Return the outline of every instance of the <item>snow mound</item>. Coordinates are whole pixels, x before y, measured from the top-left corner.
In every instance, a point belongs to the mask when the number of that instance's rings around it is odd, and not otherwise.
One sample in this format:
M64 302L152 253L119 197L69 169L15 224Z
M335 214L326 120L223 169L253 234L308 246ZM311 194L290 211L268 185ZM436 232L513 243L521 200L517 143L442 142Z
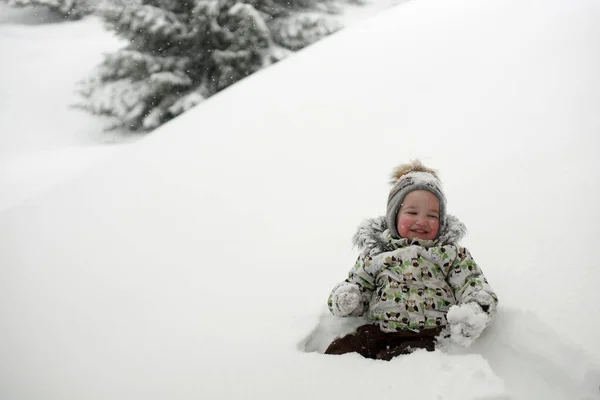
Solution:
M598 399L598 282L597 239L600 235L600 135L600 115L594 105L600 104L600 3L596 1L416 0L331 37L235 85L76 178L0 212L0 399L236 399L379 398ZM364 359L357 355L326 356L318 352L339 327L320 314L333 285L343 279L357 257L349 243L359 221L384 212L387 175L397 163L417 157L442 172L450 211L468 226L467 246L501 300L495 323L468 349L454 347L431 353L419 352L387 363Z
M398 357L392 360L394 370L399 376L422 377L435 376L436 385L432 385L443 398L494 398L527 399L533 392L537 398L550 399L600 399L600 367L582 348L562 337L533 314L516 309L500 307L497 319L471 347L467 348L446 341L434 352L418 351L408 356ZM326 312L321 315L319 322L309 335L297 345L301 351L322 353L335 338L344 336L369 321L364 318L337 318ZM421 384L411 380L407 394L418 396ZM322 357L354 359L362 357L355 353L341 356L326 356ZM363 360L364 364L387 362L381 361ZM421 382L424 388L428 382Z

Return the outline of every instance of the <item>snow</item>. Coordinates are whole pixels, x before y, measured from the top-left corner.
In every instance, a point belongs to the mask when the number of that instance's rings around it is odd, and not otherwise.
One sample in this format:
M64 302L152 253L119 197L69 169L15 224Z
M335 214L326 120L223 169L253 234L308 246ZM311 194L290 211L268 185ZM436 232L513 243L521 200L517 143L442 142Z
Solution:
M480 306L474 303L470 303L460 306L453 306L448 310L447 317L448 321L451 325L451 341L463 347L470 347L481 334L489 323L489 318L487 314L483 312Z
M426 399L596 399L600 397L599 295L596 288L600 275L595 249L600 232L600 113L599 3L594 1L414 0L330 37L229 88L144 138L91 165L88 169L0 212L0 398L20 399L109 398L179 399L416 397ZM470 229L465 243L500 298L497 320L467 349L452 346L433 353L419 352L387 362L362 359L359 355L327 356L320 354L331 339L362 322L329 316L325 306L330 289L345 277L357 254L350 247L352 235L362 219L384 213L388 175L398 163L417 157L440 172L448 200L448 212L459 217Z
M111 125L106 120L69 107L79 101L75 91L77 82L85 78L102 61L102 55L116 51L123 43L104 29L99 18L89 17L82 21L66 22L43 7L12 8L0 2L0 46L5 62L0 64L0 76L11 77L0 81L0 191L0 210L13 206L55 184L82 174L92 165L111 156L122 147L114 144L127 144L139 139L140 135L104 130ZM345 3L339 21L348 26L406 0L371 0L360 3ZM193 93L173 106L186 109L203 99L198 93ZM154 125L150 115L147 126ZM34 109L36 118L30 118ZM115 89L107 86L106 91Z
M90 166L121 149L110 144L130 142L135 137L125 137L115 132L104 132L106 121L69 107L77 101L76 83L83 78L101 61L102 53L117 49L121 44L115 37L105 31L97 18L89 18L77 22L44 24L53 18L42 8L33 10L8 8L5 4L0 4L0 50L4 58L0 66L0 115L0 210L7 208L57 183L81 174Z
M411 172L406 176L411 176L417 183L421 184L425 184L440 185L439 180L431 174L417 171L413 171L415 172Z

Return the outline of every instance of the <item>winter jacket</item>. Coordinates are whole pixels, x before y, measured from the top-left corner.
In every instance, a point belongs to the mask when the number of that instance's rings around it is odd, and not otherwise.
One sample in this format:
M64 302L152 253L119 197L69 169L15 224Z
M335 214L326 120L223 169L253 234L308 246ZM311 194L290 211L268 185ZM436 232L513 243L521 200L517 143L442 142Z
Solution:
M408 330L415 331L447 324L446 315L450 306L475 302L490 316L489 321L493 320L498 300L479 267L475 262L467 249L457 244L466 232L465 226L455 217L448 215L447 224L436 240L406 239L395 239L389 234L384 217L367 220L359 228L354 238L355 245L362 251L347 279L334 287L328 302L330 311L335 315L340 315L335 303L336 295L354 285L358 286L361 296L359 305L351 315L358 316L366 313L369 318L378 323L382 331L391 332Z

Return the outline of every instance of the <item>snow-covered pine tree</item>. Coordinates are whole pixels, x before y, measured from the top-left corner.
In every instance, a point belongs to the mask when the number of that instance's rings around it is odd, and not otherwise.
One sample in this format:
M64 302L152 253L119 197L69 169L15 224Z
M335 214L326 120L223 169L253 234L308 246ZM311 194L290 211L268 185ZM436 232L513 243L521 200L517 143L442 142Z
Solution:
M317 0L134 0L110 0L98 7L98 11L110 28L129 43L125 48L108 55L81 87L83 101L78 106L93 113L114 117L115 126L129 130L150 130L178 115L210 96L254 72L279 60L290 52L301 48L340 28L339 22L316 11L324 8Z
M301 49L340 29L342 27L340 23L335 20L330 19L325 15L317 13L297 13L285 18L279 18L272 23L273 40L280 45L293 51Z
M2 1L10 6L18 7L39 6L46 7L67 19L78 19L88 14L92 14L99 0L4 0Z

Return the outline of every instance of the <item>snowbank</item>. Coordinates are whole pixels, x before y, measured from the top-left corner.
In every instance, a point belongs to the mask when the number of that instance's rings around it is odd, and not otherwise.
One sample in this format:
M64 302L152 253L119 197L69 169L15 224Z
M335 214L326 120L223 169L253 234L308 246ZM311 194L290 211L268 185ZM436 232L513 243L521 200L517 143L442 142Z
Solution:
M334 36L232 87L80 177L0 213L0 309L1 397L14 399L115 398L176 399L417 397L424 399L591 399L599 397L598 293L595 289L600 275L594 251L600 224L599 114L594 106L600 102L599 3L592 1L519 1L418 0ZM384 212L387 175L398 162L417 156L442 173L451 211L471 229L466 244L501 299L500 314L495 324L469 349L414 354L388 363L362 359L355 355L331 357L319 353L330 336L348 327L323 313L328 292L353 264L356 254L349 249L350 238L361 219Z
M57 183L82 174L94 163L110 156L119 149L108 144L128 142L133 139L103 130L106 120L69 107L77 102L76 83L88 75L94 66L100 62L103 53L118 48L121 44L113 35L105 31L97 18L90 17L76 22L60 22L44 8L11 9L5 4L0 4L0 49L4 61L0 65L0 183L0 210L5 209Z

